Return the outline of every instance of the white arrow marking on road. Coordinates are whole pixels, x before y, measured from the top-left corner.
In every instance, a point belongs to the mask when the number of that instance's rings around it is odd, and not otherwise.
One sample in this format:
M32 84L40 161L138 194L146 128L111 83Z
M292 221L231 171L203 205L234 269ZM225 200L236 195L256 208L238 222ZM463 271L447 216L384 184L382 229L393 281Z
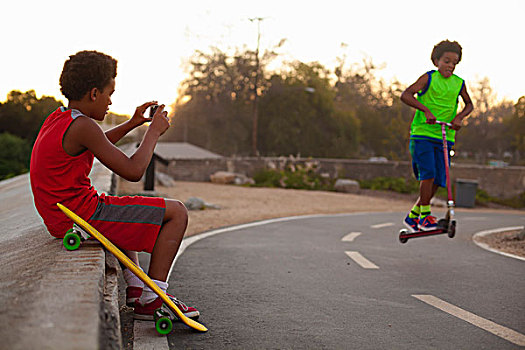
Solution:
M364 257L358 252L354 251L345 251L346 254L353 260L363 268L368 269L379 269L379 267Z
M360 233L362 232L352 232L344 236L341 240L341 241L346 242L351 242L357 237L362 234Z
M382 228L392 226L395 224L391 222L387 222L389 223L385 223L373 225L370 227L375 229Z
M506 340L520 346L525 346L525 335L503 326L497 324L491 321L485 319L446 302L432 295L411 295L414 297L424 302L449 314L461 319L474 325Z

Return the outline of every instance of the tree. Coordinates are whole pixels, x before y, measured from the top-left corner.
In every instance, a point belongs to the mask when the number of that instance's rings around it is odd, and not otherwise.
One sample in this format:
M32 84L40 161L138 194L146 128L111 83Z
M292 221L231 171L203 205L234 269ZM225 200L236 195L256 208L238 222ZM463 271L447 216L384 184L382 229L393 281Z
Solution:
M189 101L183 104L181 99L175 106L176 114L174 121L175 130L163 139L184 140L225 155L231 155L235 154L246 155L251 152L251 138L253 107L253 91L256 73L256 61L255 52L250 50L236 51L231 57L217 48L212 48L212 53L197 51L188 64L189 68L189 77L184 81L180 90L180 95L188 97ZM267 87L267 82L264 78L265 66L277 55L272 51L266 51L260 59L259 68L262 73L262 77L257 84L259 94L263 94Z
M32 147L41 126L46 117L54 110L63 104L52 97L44 96L38 99L34 90L31 90L24 93L17 91L12 91L8 94L7 99L4 103L0 103L0 179L11 177L26 172L29 168L29 161Z
M506 134L507 138L510 142L509 150L513 153L514 163L519 164L522 158L525 153L525 96L521 96L518 100L514 107L514 112L511 117L506 120L505 123L507 132Z
M457 137L457 148L472 154L479 163L486 164L489 156L496 157L500 159L503 157L503 153L511 148L511 143L504 122L512 116L514 107L510 101L498 101L490 83L489 79L485 77L473 85L471 93L472 99L475 107L473 112L464 122L465 127L460 130Z
M31 147L28 141L20 137L5 132L0 134L0 180L6 179L28 171L29 167L29 162Z
M388 84L381 80L376 78L374 72L380 68L373 63L371 59L364 59L360 65L354 65L350 68L345 68L346 56L337 59L339 63L334 72L336 77L335 90L336 108L356 116L359 122L360 147L359 154L367 156L386 156L392 159L402 159L407 157L407 144L409 133L409 127L413 113L410 108L402 103L399 98L403 89L398 81Z
M263 155L282 155L297 154L315 157L356 157L385 156L391 159L408 159L409 132L414 110L400 101L400 96L405 87L397 81L387 82L376 77L376 70L381 69L368 58L357 64L350 64L348 69L345 55L338 58L339 64L332 72L318 63L288 62L272 72L268 72L268 64L278 55L273 51L267 51L261 58L259 69L260 78L257 82L258 110L258 150ZM190 142L224 155L252 155L253 108L255 81L257 73L256 52L248 50L237 50L232 56L214 47L210 53L196 52L188 64L189 76L179 88L179 99L175 104L174 128L165 134L164 139ZM475 153L482 162L490 153L500 157L512 150L517 156L524 152L522 134L516 133L525 118L518 118L513 114L515 107L508 101L497 101L488 80L484 79L474 86L472 95L477 107L471 117L464 123L469 125L458 134L458 148Z
M358 142L357 134L358 122L351 114L344 111L337 111L334 104L334 93L329 80L329 71L318 63L305 64L300 62L293 62L285 74L274 74L270 80L270 86L267 92L262 98L260 104L260 147L263 154L274 155L301 154L301 156L324 157L342 157L349 156L356 151Z
M8 94L7 99L4 103L0 104L0 133L7 132L13 135L16 135L27 140L32 144L33 143L44 120L54 110L62 105L61 101L57 101L52 97L44 96L38 99L34 90L31 90L24 93L17 91L12 91Z

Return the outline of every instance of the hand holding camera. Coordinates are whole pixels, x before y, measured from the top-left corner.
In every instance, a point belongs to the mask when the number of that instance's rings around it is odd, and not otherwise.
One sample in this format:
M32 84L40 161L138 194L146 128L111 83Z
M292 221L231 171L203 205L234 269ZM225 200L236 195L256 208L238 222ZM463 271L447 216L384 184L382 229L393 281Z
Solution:
M153 129L158 131L161 135L168 129L170 125L170 121L167 115L167 111L164 110L165 105L152 105L150 108L149 116L151 120L151 123L149 127Z

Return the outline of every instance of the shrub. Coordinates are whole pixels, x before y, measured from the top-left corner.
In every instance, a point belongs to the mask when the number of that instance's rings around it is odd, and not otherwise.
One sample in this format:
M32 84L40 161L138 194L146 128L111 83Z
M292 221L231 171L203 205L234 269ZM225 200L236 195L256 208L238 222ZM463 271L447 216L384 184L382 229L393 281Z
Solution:
M261 187L280 187L280 181L282 176L281 171L276 170L272 169L264 169L257 172L253 177L255 184L252 186Z
M280 169L264 169L257 172L253 177L256 184L252 186L263 187L273 187L295 189L320 190L333 190L335 180L324 177L317 172L318 169L316 164L307 162L304 164L282 164Z
M360 180L360 187L366 189L379 190L383 190L392 191L400 193L417 193L419 190L419 183L415 180L408 180L402 177L393 178L389 177L379 177L369 180Z

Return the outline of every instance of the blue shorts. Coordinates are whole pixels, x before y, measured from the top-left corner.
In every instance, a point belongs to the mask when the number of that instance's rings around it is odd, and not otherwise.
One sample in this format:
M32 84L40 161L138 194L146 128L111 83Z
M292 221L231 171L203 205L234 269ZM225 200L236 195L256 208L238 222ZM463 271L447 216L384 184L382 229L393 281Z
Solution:
M442 187L446 187L446 173L443 150L443 144L441 140L425 139L418 139L410 138L410 152L412 159L412 165L415 176L417 180L422 181L420 180L434 179L434 183ZM447 142L448 148L450 150L454 143L452 142ZM450 165L450 156L449 158L449 167Z

